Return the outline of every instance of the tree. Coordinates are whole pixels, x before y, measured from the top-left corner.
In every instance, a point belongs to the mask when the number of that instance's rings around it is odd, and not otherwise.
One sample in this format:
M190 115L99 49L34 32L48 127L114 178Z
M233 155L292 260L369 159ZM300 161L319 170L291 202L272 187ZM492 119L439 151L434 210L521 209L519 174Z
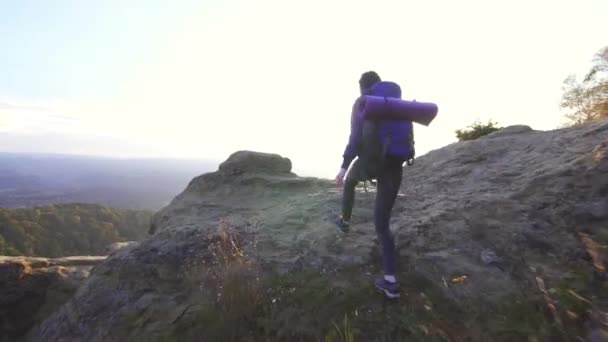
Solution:
M476 139L480 137L502 129L502 127L496 127L497 123L490 120L485 124L476 121L466 129L462 129L456 130L456 135L459 141L472 140Z
M575 75L569 75L564 81L562 100L560 106L568 110L566 117L570 124L579 124L592 121L601 118L608 117L608 45L597 52L593 59L593 65L591 69L579 83Z
M104 253L107 246L114 242L129 240L135 240L140 241L146 237L152 212L112 208L98 205L79 205L63 204L42 207L9 209L0 208L0 254L57 257L61 256Z

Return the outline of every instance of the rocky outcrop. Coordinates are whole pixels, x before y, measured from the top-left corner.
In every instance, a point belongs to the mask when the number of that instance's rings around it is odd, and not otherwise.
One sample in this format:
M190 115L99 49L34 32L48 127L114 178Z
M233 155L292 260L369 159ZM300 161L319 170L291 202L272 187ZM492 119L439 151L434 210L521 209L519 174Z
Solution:
M105 259L105 257L69 257L56 259L25 257L12 257L0 256L0 341L15 341L22 338L34 326L67 301L89 274L92 267Z
M220 302L212 288L214 263L219 258L215 244L226 236L219 227L226 227L239 243L233 243L235 254L252 256L263 277L314 273L328 282L318 288L319 278L290 283L279 297L274 286L262 292L274 306L277 299L296 298L299 288L324 290L329 287L339 289L320 300L310 297L314 291L304 291L308 297L291 302L294 307L309 309L295 313L273 306L263 327L291 320L292 339L320 338L309 331L299 330L305 320L323 316L343 307L344 311L328 317L339 318L348 310L364 328L359 330L381 334L384 329L404 329L409 339L439 331L450 340L549 340L602 332L608 300L605 271L608 236L608 121L547 132L520 127L508 128L478 140L455 143L417 158L415 166L405 168L403 182L391 222L399 252L399 266L409 312L377 305L380 298L366 292L370 285L365 273L378 271L379 258L372 218L374 192L358 191L351 232L341 235L328 220L339 211L341 192L330 180L298 177L290 172L290 164L280 156L242 151L235 154L216 171L196 177L170 205L154 215L152 237L135 247L117 252L96 268L78 294L36 330L33 341L83 340L100 341L185 338L183 333L196 331L197 340L215 340L209 318L227 313L219 309L208 316L205 312ZM239 303L240 314L248 308ZM387 324L399 316L398 324Z
M492 133L480 138L485 139L509 135L519 134L532 132L534 130L532 128L526 125L512 125L514 126L509 126Z
M291 174L291 170L292 166L291 161L287 158L282 157L276 154L262 153L251 151L239 151L234 153L224 162L219 165L219 171L231 175L246 173L256 173L260 174L264 173L277 174Z
M127 241L123 242L116 242L109 245L106 249L106 254L109 255L126 248L132 248L138 245L139 241Z

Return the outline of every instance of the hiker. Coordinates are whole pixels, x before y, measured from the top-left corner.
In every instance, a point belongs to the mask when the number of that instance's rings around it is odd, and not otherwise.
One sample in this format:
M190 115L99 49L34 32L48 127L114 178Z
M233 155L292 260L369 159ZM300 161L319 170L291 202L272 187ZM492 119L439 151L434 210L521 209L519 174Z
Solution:
M377 126L365 126L373 123L362 120L359 115L360 109L356 100L351 115L351 130L349 140L343 155L343 161L336 179L337 186L343 186L342 210L335 222L339 229L346 234L349 230L355 195L355 188L359 182L375 179L377 188L374 215L375 228L381 245L384 277L374 277L374 285L390 298L399 298L399 290L396 278L396 257L394 239L390 230L389 225L392 210L401 184L403 167L404 162L413 160L414 155L413 138L413 124L409 121L386 121L377 123ZM399 85L393 82L382 81L378 74L372 70L362 74L359 81L361 95L373 95L387 97L401 98L401 90ZM377 134L378 144L388 144L381 148L375 150L366 146L370 128ZM387 143L386 137L382 136L388 131L399 137L407 136L407 140L402 138ZM357 158L348 172L349 167L356 156ZM377 155L370 155L370 151L374 151Z

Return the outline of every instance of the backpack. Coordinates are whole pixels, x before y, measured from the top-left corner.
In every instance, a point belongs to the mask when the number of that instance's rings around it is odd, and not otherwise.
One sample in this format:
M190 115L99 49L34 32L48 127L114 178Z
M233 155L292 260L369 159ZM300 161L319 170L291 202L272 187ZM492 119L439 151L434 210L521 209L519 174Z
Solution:
M408 161L408 165L412 165L412 161L415 156L413 125L412 121L402 120L383 120L365 119L362 124L360 153L359 157L361 161L366 180L376 179L387 158L403 163ZM370 95L397 98L401 99L401 89L397 83L385 81L379 81L370 90Z

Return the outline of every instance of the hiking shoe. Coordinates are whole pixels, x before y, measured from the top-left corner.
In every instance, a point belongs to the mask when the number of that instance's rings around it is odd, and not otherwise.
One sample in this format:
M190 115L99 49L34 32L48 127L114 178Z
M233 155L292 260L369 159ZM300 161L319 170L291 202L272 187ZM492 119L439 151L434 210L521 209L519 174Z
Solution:
M385 277L374 277L374 279L373 279L375 287L381 291L385 294L387 298L392 299L399 298L400 296L399 291L399 287L397 283L393 283L388 281L383 278Z
M341 217L339 216L334 218L333 222L338 228L341 232L346 233L349 231L350 226L348 222L343 221Z

